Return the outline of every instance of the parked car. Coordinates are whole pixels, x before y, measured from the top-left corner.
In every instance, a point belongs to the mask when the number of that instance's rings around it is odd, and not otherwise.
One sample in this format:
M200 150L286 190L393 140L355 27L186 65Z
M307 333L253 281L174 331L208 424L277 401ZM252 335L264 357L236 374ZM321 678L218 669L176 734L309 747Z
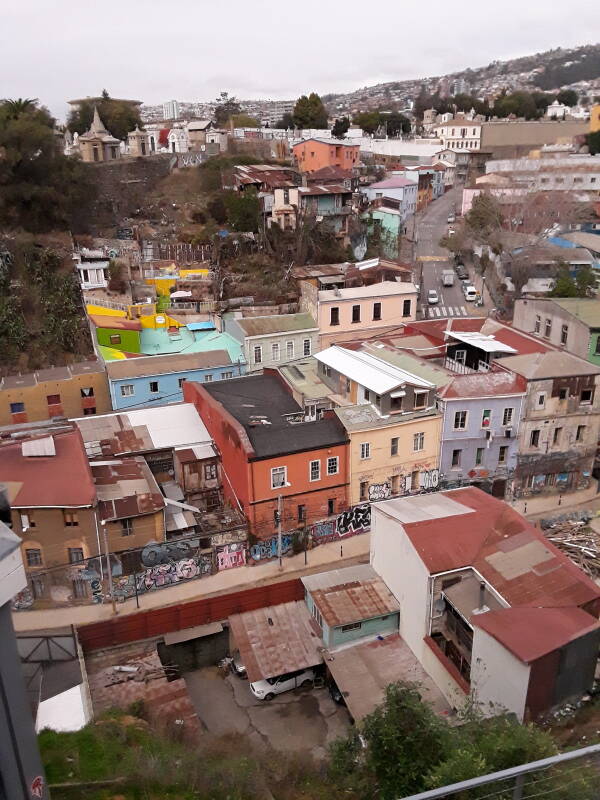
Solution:
M460 264L456 266L456 273L461 281L462 280L468 279L468 273L464 265Z
M246 678L247 676L246 668L241 659L240 651L235 651L232 656L231 663L231 667L233 671L238 677L242 678Z
M341 705L346 705L346 701L344 696L333 679L332 679L328 686L329 693L334 702Z
M455 231L454 228L450 227L448 229L448 237L451 237L455 235Z
M439 297L437 291L434 289L429 289L427 297L427 301L429 305L433 305L439 303Z
M478 294L474 286L470 284L465 284L463 288L464 295L466 301L472 302L476 300L478 296Z
M306 669L287 673L279 676L255 682L250 684L250 688L253 694L257 699L270 701L277 695L289 691L298 687L305 687L312 686L316 675L314 669Z
M454 223L456 219L455 215L454 213L450 213L447 219L447 223L450 224Z

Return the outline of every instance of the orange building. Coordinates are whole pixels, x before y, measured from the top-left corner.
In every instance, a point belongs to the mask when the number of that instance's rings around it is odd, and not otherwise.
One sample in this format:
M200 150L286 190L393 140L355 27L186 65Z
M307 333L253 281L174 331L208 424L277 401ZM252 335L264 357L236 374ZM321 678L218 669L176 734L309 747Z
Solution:
M358 166L360 157L358 144L354 144L349 140L311 138L294 145L292 149L300 172L312 173L325 167L336 167L348 170Z
M334 413L319 420L305 421L304 411L293 398L287 387L276 374L260 374L206 384L186 381L183 386L185 402L193 402L205 425L218 448L221 456L224 494L232 505L239 508L247 517L251 533L259 539L270 539L277 531L277 512L281 511L282 531L291 532L344 511L348 508L348 436Z

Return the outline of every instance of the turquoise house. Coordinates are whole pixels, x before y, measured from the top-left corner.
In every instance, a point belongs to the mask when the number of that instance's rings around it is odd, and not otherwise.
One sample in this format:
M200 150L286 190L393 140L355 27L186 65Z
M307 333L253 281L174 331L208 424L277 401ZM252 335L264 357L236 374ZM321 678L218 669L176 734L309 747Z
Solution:
M405 218L400 208L380 206L371 210L362 218L367 222L369 234L369 238L374 237L380 241L384 254L387 258L394 259L398 258L401 237L405 232ZM393 201L389 201L391 207Z
M324 645L330 650L360 640L398 633L400 611L397 601L385 584L370 565L359 565L308 576L302 578L305 591L305 601L314 622L319 629Z

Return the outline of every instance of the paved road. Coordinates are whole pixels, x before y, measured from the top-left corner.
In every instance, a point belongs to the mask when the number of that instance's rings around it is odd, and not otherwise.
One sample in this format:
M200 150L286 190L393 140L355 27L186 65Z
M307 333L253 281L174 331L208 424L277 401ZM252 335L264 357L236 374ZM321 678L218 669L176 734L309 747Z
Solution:
M447 217L459 204L462 188L454 188L438 199L430 204L417 220L417 241L416 254L418 258L434 259L420 262L422 270L420 282L421 288L420 302L424 319L467 316L478 312L474 305L465 301L460 282L456 276L453 287L443 287L441 274L444 269L454 268L450 253L439 245L439 241L448 231ZM437 305L429 306L427 302L427 294L429 289L435 289L440 299Z

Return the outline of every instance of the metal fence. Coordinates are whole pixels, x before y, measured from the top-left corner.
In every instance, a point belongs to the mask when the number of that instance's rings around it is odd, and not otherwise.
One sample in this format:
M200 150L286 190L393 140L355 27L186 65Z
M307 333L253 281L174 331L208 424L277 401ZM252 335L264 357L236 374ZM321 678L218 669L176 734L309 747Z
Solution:
M597 744L467 780L462 781L407 797L402 800L442 800L442 798L458 798L462 800L528 800L548 798L552 800L595 800L600 797L600 744Z

